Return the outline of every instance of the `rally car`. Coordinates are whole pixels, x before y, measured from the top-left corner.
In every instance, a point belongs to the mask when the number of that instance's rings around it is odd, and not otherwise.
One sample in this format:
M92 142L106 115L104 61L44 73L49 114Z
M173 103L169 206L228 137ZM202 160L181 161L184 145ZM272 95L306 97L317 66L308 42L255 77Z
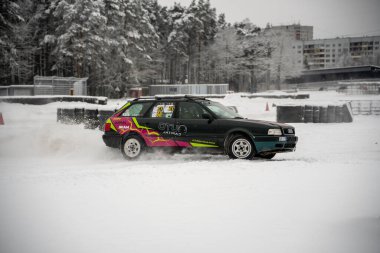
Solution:
M107 146L120 149L126 159L136 159L144 152L150 149L162 147L177 149L192 149L217 150L223 152L233 159L251 159L255 157L270 159L274 157L276 153L295 151L298 138L295 134L295 129L291 125L255 120L245 119L235 112L219 103L201 97L185 96L176 96L172 97L149 97L137 99L127 103L105 122L103 140Z

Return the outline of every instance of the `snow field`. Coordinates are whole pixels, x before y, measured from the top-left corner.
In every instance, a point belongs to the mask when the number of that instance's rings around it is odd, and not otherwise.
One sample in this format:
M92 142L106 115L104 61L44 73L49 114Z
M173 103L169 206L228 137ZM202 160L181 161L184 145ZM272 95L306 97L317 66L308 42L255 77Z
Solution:
M299 140L296 153L278 154L272 161L258 160L250 161L230 160L224 156L178 154L173 156L159 152L134 162L124 160L119 151L105 147L101 139L101 132L87 129L76 125L64 125L56 123L56 109L64 104L58 103L42 106L34 106L1 103L0 108L6 124L0 127L0 252L92 252L317 252L380 252L380 204L378 200L380 172L380 136L378 129L380 118L369 116L355 117L354 122L346 124L294 124ZM265 104L324 102L337 102L348 97L330 92L312 93L310 101L303 101L267 99L242 99L236 93L218 101L228 105L236 105L243 116L256 119L275 120L275 108L270 107L270 112L265 112ZM111 101L111 106L121 101Z

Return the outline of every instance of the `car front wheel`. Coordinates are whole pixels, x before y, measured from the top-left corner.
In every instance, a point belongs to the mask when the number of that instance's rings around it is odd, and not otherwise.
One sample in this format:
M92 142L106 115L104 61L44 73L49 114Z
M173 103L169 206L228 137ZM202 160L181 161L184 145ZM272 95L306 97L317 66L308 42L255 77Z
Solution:
M145 150L145 144L144 140L140 137L136 135L132 135L125 138L124 139L121 146L121 151L124 157L129 160L133 160L138 158Z
M240 135L239 135L232 138L231 139L229 143L228 150L228 156L233 159L250 159L254 156L255 152L254 147L251 141L247 137Z

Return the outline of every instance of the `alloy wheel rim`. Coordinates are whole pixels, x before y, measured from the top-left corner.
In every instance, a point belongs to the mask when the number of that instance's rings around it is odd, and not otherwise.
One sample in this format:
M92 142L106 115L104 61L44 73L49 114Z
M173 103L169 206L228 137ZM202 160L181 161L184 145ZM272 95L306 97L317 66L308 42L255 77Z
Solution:
M248 140L244 139L238 139L234 141L232 145L232 152L235 157L240 159L244 159L248 157L251 153L252 149L252 145L251 144Z
M126 141L124 145L124 151L127 156L133 158L137 157L140 153L141 149L141 146L139 141L133 138L131 138Z

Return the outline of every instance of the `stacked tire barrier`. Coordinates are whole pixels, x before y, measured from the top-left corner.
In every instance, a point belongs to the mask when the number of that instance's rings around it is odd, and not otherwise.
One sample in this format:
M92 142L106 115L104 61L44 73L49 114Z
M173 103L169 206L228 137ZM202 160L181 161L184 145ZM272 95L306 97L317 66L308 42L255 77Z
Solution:
M84 112L84 127L88 129L94 129L98 127L99 127L98 111L98 109L85 109Z
M308 94L298 94L294 95L288 94L283 95L273 94L274 95L266 94L252 94L250 95L243 95L240 97L247 98L251 98L249 99L256 98L263 98L280 99L289 99L287 98L294 99L309 99L310 97L310 95Z
M100 130L104 130L104 125L106 120L114 114L116 110L100 110L96 109L76 108L57 108L57 122L65 124L83 124L86 129L94 129L99 128Z
M313 123L320 123L320 107L318 106L313 106Z
M92 104L96 104L105 105L107 104L107 99L106 97L102 97L80 96L31 96L25 97L27 96L18 97L14 96L16 97L10 97L0 98L0 102L15 103L27 104L36 105L43 105L55 102L84 102Z
M60 118L62 123L67 124L75 124L75 109L62 108Z
M74 120L76 124L79 124L84 123L84 109L82 108L75 108L74 110L75 118Z
M283 105L285 106L277 106L277 121L280 122L290 122L297 123L304 122L305 107L303 106L292 106L294 105L287 106Z
M313 106L309 106L307 105L305 106L304 115L304 122L307 123L312 123L313 121Z
M345 104L343 105L314 106L308 105L303 106L289 105L277 105L277 122L286 123L348 123L353 121L352 111L349 104Z
M99 128L102 132L104 130L104 126L108 118L112 116L115 112L117 110L99 110L98 114L99 124Z
M328 123L327 111L327 107L320 106L319 109L319 110L320 116L319 114L320 123Z

